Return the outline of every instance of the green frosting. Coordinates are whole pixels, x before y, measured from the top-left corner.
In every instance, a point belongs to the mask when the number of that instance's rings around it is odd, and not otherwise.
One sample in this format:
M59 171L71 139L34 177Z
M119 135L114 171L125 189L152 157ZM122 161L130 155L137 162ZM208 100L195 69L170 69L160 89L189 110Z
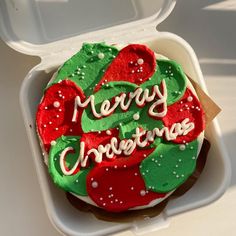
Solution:
M49 172L55 184L57 185L66 191L74 193L78 195L85 196L87 196L86 183L86 179L87 175L91 169L93 167L85 168L81 168L76 174L68 176L66 176L62 173L60 165L60 155L63 150L67 147L73 147L75 151L74 153L68 153L66 159L66 164L68 168L72 168L78 159L80 149L79 141L80 143L80 137L76 136L62 136L56 140L56 145L51 147L49 155L49 162L48 164Z
M170 105L174 103L180 99L183 96L186 89L186 77L180 65L174 61L168 60L164 60L161 59L157 60L157 66L156 71L151 78L151 80L148 80L140 86L144 89L147 88L151 89L153 85L160 85L161 81L164 79L166 83L167 91L167 104Z
M84 111L82 115L81 124L82 122L82 128L84 132L88 132L92 130L96 131L105 130L119 126L121 122L123 123L129 121L133 115L138 109L135 104L132 104L130 108L127 112L124 112L120 109L119 105L116 109L111 115L103 118L99 119L95 117L94 116L91 110L91 106L88 106ZM95 98L95 107L97 112L100 112L101 103L105 100L107 100L111 101L113 97L114 97L122 93L127 93L133 91L137 88L137 85L133 84L134 83L125 82L121 81L123 82L111 82L107 84L109 86L103 86L98 92L94 94Z
M171 191L175 189L187 180L188 177L192 174L195 169L196 165L196 161L198 146L198 141L196 140L184 146L181 146L186 148L182 151L180 145L175 144L167 142L168 143L160 143L154 151L144 160L142 162L140 166L140 172L145 182L146 188L151 190L151 191L164 193Z
M77 84L83 91L87 96L91 95L95 86L101 79L106 69L118 53L118 49L114 47L106 45L103 43L88 44L84 43L80 51L64 63L58 71L56 78L48 84L48 87L54 84L59 82L60 80L69 79ZM105 58L99 59L98 54L103 53Z
M127 122L123 124L120 128L120 130L119 137L122 139L127 138L131 138L132 136L136 131L135 131L137 127L140 127L145 130L152 130L155 128L162 128L163 126L163 122L160 120L156 120L150 117L148 114L149 105L147 104L142 108L137 108L137 105L135 108L135 114L139 114L140 117L139 120L134 120L133 117Z

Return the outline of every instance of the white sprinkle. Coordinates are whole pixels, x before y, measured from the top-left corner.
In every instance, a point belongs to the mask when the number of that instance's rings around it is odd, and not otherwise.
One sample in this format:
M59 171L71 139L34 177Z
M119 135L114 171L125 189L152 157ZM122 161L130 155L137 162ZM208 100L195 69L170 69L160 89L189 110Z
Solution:
M176 178L179 178L179 175L176 175Z
M186 104L183 106L188 107L188 105Z
M55 129L56 130L58 130L57 126Z
M148 155L144 154L143 153L143 157L146 157Z
M103 203L103 206L106 206L106 203Z
M133 64L133 61L130 61L130 64Z
M43 127L46 128L46 124L44 124Z
M57 118L59 118L59 115L56 115Z
M107 50L112 51L112 49L110 48Z
M71 132L72 132L72 129L68 130Z
M139 175L137 174L139 173L134 173L135 176Z
M164 157L162 156L164 155L160 154L160 158Z
M150 81L151 79L152 78L147 79Z
M134 121L135 120L139 120L140 118L140 117L139 113L135 113L133 116Z
M124 201L120 201L120 204L124 203L122 202Z
M165 72L166 73L168 73L167 69Z
M149 171L150 170L146 170L147 174Z
M122 167L126 168L128 166L125 165Z
M117 165L115 165L114 168L117 169Z
M106 134L109 135L111 135L111 131L110 130L106 130Z
M79 182L78 178L75 182L79 183L77 182Z
M112 200L109 202L113 204L113 201Z
M93 188L97 188L98 186L98 182L94 181L93 181L91 185Z
M197 158L195 157L194 155L192 158L193 160Z
M118 199L115 199L115 202L118 202Z
M180 101L180 104L183 104L183 101Z
M172 76L175 74L171 73L171 77Z
M188 96L187 99L188 102L192 102L193 101L193 97L192 96Z
M83 65L82 68L86 68L86 65Z
M176 174L176 171L173 171L173 174Z
M136 71L132 70L131 73L134 73Z
M59 89L58 93L60 94L61 92Z
M131 190L134 190L134 187L131 187Z
M145 196L146 194L145 190L141 190L140 193L141 196Z
M177 161L182 162L182 160L180 159Z
M106 167L106 171L109 171L108 167L107 169Z
M109 187L110 192L113 188L111 187Z
M100 198L101 202L103 199L101 196Z
M49 107L45 106L45 110L49 109L47 108Z
M98 131L99 134L101 134L101 131Z
M158 166L161 166L160 162L159 164L158 162Z
M184 177L184 174L182 174L181 177Z
M186 142L184 139L183 141L184 145Z
M180 166L177 165L174 167L178 168Z
M119 123L119 126L122 126L122 123Z
M59 112L63 111L61 110L63 109L59 108Z
M93 179L95 178L91 178L91 181L95 180Z
M185 150L186 146L184 144L180 144L182 145L179 145L179 149L182 151Z
M57 145L56 144L56 141L54 140L53 140L49 143L53 146Z
M141 65L145 62L144 61L142 58L139 58L137 61L138 64Z
M56 101L53 103L54 108L55 107L56 108L60 107L60 102Z
M193 150L193 146L191 146L190 149Z
M80 74L85 75L85 73L83 72Z
M52 124L52 121L49 121L49 124Z
M142 81L142 78L138 79L141 81Z

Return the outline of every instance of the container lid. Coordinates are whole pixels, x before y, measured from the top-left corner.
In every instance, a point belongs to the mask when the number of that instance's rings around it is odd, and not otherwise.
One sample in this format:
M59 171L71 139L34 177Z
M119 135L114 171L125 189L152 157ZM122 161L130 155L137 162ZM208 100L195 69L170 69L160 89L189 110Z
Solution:
M171 12L174 7L176 0L95 0L22 0L14 1L2 0L0 3L0 36L8 45L16 50L26 54L42 56L64 50L70 45L71 48L79 42L86 41L107 41L120 42L120 40L132 41L128 38L136 40L140 37L156 30L156 26L164 20Z

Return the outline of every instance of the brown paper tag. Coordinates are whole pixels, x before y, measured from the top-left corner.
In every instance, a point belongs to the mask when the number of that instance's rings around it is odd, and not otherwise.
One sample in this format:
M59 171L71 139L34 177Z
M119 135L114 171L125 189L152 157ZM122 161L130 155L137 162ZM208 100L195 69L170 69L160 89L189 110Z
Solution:
M199 84L194 81L194 80L189 77L188 78L192 84L197 94L202 106L205 113L205 116L206 126L220 113L221 109L207 94L203 91Z

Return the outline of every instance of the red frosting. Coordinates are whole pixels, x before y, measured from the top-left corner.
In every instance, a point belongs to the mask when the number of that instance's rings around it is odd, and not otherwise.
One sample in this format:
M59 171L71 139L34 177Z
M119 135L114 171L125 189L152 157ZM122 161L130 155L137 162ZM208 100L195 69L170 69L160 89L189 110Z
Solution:
M177 143L190 142L197 138L202 131L203 131L205 127L204 112L200 103L198 99L193 93L190 89L187 88L184 95L181 100L177 102L172 105L168 106L168 110L167 114L163 119L163 121L164 125L170 128L174 123L181 122L185 119L188 118L189 122L193 122L195 127L194 128L194 129L184 136L178 136L173 142ZM188 97L192 98L192 101L188 101Z
M40 137L46 151L49 152L50 146L51 141L55 140L63 135L82 135L82 130L80 121L83 110L82 108L77 108L78 112L78 122L72 122L72 118L74 109L74 101L76 96L80 96L82 101L86 98L85 97L81 89L75 85L76 84L69 80L63 80L62 82L55 84L48 88L44 95L43 99L38 107L36 119L37 126ZM59 102L59 107L54 107L54 102Z
M144 45L135 44L131 44L121 50L111 64L107 69L103 77L96 87L94 91L98 91L104 81L106 83L112 81L127 81L139 85L146 81L146 80L152 76L155 71L156 63L154 52Z
M120 158L111 163L113 165L104 165L96 167L88 174L87 179L87 190L89 195L94 202L99 206L111 212L117 212L124 211L137 206L147 205L153 200L167 196L165 194L148 191L147 192L144 181L141 176L139 170L139 165L138 163L128 168L125 166L116 168L119 164L118 160L122 159ZM93 182L97 182L97 186L94 189Z

